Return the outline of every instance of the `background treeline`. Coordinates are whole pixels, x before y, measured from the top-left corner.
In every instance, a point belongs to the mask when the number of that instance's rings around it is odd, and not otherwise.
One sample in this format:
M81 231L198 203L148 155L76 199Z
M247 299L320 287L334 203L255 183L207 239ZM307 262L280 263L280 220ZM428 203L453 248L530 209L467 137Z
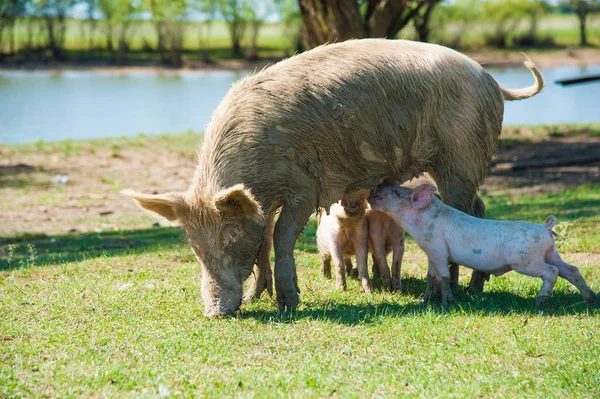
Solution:
M56 60L87 61L102 60L118 64L139 61L178 66L189 60L207 61L225 58L279 57L324 43L356 37L399 37L440 43L456 48L500 47L546 47L572 45L600 46L600 0L565 0L556 6L541 0L457 0L450 2L435 0L0 0L0 61L16 63L31 61L46 62Z

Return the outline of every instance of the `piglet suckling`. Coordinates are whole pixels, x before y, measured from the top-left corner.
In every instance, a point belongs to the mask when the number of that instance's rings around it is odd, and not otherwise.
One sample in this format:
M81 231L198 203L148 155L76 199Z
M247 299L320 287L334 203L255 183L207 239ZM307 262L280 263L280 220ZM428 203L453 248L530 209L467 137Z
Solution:
M333 260L335 274L338 288L346 289L346 274L350 274L353 269L351 256L355 255L359 276L364 292L372 292L372 285L368 275L367 260L368 251L373 254L374 268L378 271L385 289L400 289L400 277L401 263L404 250L404 230L385 213L370 209L364 196L358 195L354 197L347 195L340 202L331 205L329 215L323 209L320 214L317 235L317 243L323 260L322 271L326 277L331 277L331 264ZM386 256L393 249L393 257L391 278Z
M447 305L452 299L448 262L454 262L484 272L501 275L511 270L527 275L542 278L543 284L536 300L536 307L544 304L554 287L558 276L567 280L577 287L586 301L591 304L595 299L595 294L588 286L577 268L563 261L557 251L552 230L556 222L555 216L549 216L542 225L521 221L498 221L481 219L470 216L447 205L434 196L437 187L429 184L423 184L412 190L408 188L389 185L379 187L368 197L372 208L382 210L394 218L415 240L428 256L430 276L434 274L442 290L442 304ZM428 286L425 300L430 299L434 295L428 278Z

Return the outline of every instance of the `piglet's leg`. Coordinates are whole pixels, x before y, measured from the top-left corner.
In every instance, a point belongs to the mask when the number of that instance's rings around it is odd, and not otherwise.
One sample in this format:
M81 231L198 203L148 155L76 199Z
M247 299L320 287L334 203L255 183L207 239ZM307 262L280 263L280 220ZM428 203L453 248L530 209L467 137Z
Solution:
M436 278L441 290L442 296L442 306L448 306L453 300L453 296L451 288L450 273L448 266L448 261L447 257L435 257L429 256L429 268L434 271Z
M535 302L535 306L539 307L543 305L547 302L549 295L552 291L555 285L559 272L558 268L544 262L534 262L532 261L525 266L521 265L511 265L514 270L520 273L535 277L539 277L542 279L543 283Z
M344 262L347 276L353 278L357 278L358 276L358 271L355 267L354 269L351 259L349 256L344 258Z
M433 268L429 267L427 275L427 287L426 291L424 295L424 301L427 302L434 300L436 297L440 297L441 295L440 287L437 283L435 272Z
M374 269L377 268L379 272L379 276L381 277L382 281L383 288L387 290L391 290L390 270L387 262L385 250L381 245L374 245L373 252L374 265Z
M594 303L596 296L586 283L578 268L563 261L555 248L554 248L550 255L546 258L546 262L558 268L559 272L559 276L570 282L576 287L577 287L584 299L590 304Z
M373 293L372 283L369 278L367 259L368 259L368 249L366 243L366 237L363 245L355 245L356 251L356 258L358 269L359 278L361 279L361 283L363 290L367 293Z
M405 249L404 238L402 238L395 244L393 249L392 272L392 291L401 291L401 265Z
M336 284L339 289L346 290L346 277L345 273L344 264L343 249L341 245L334 243L333 242L331 246L332 250L332 258L336 280Z
M329 255L324 255L322 258L322 264L321 271L324 277L328 278L329 280L331 277L331 255L327 254Z

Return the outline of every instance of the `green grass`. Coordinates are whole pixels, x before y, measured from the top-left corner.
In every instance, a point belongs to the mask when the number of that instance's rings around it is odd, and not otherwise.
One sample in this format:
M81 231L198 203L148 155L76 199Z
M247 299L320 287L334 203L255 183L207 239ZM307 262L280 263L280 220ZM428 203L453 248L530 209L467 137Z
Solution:
M350 280L347 292L336 291L334 283L320 275L315 243L316 223L311 221L298 242L296 255L302 302L294 315L278 314L274 300L267 297L247 305L233 318L210 320L203 318L200 291L201 272L179 228L166 227L52 235L26 234L0 235L0 397L119 397L196 396L221 397L317 397L328 396L357 397L599 397L600 309L586 306L574 288L560 279L546 307L536 310L532 304L542 282L514 273L491 278L482 294L467 295L468 272L462 271L456 302L446 310L435 304L423 304L420 298L425 289L425 257L409 237L403 267L403 293L362 294L358 281ZM549 213L558 216L558 244L564 259L577 264L594 292L600 290L600 186L586 185L559 193L532 195L500 195L483 193L490 219L525 219L541 223ZM107 140L105 146L138 146L148 142L142 138ZM62 154L67 143L42 144L43 152ZM37 151L35 145L2 148L15 153ZM84 154L90 145L98 148L101 142L73 142ZM178 141L159 137L155 141L167 144ZM182 135L192 141L199 137Z

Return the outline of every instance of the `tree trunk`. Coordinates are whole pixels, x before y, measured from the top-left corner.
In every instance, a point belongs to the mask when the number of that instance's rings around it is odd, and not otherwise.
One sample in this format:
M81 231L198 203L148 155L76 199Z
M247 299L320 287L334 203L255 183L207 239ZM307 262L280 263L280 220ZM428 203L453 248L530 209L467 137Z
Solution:
M299 0L299 3L303 26L303 36L304 42L307 48L313 48L324 43L342 41L353 38L362 38L366 36L365 25L360 15L358 4L355 0Z
M9 48L9 53L12 54L16 54L17 48L16 50L15 39L15 22L14 20L9 24L8 28Z
M54 18L49 16L44 16L48 37L48 48L51 50L52 58L56 59L59 51L57 47L57 44L55 32L55 22Z
M586 25L587 13L586 6L584 2L581 2L578 7L577 11L577 15L579 19L580 25L580 45L583 47L588 45L586 31Z
M415 27L418 36L418 40L422 42L428 42L429 40L430 30L429 25L432 11L435 6L439 0L428 0L425 10L422 15L415 15L414 19Z
M113 27L111 22L107 18L106 23L105 33L106 35L106 50L110 52L114 51L113 50Z
M165 23L159 19L155 24L155 26L157 37L157 46L158 60L160 64L166 63L165 50Z
M303 24L303 37L305 46L310 49L322 44L346 40L352 38L379 37L394 38L405 26L416 18L420 17L422 21L421 34L426 39L429 33L428 25L431 12L439 0L367 0L360 2L356 0L298 0ZM423 15L418 15L426 4L427 6ZM365 12L360 13L363 6Z

